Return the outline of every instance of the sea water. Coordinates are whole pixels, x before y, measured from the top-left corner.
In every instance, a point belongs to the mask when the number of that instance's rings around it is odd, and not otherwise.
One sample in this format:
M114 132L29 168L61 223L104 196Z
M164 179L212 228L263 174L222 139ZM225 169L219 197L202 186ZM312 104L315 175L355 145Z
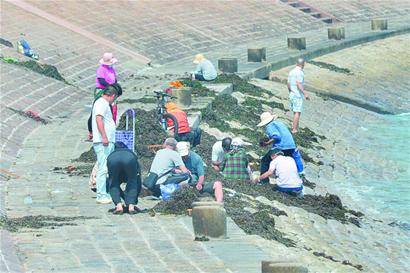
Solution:
M392 170L386 170L389 175L383 175L379 178L366 179L364 176L356 187L356 197L369 206L375 211L392 220L394 225L398 225L402 228L410 231L410 113L406 113L395 115L385 115L382 122L366 124L363 134L363 138L371 138L372 146L372 151L376 156L375 160L379 160L383 162L391 162L385 166L389 168L393 166Z

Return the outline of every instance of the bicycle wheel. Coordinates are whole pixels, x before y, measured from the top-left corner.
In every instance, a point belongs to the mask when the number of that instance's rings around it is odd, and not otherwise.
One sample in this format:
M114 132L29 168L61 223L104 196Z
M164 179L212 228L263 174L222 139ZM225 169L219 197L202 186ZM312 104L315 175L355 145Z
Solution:
M176 117L171 114L167 113L166 113L163 115L165 122L167 128L166 129L167 132L171 132L173 129L173 137L177 139L178 135L178 123ZM171 120L173 124L173 126L172 127L168 127L168 120Z

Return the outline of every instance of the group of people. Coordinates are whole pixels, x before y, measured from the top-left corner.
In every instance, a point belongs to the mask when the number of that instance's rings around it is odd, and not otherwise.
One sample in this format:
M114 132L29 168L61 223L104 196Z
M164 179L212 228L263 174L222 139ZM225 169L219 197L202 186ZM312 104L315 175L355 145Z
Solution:
M200 155L191 149L198 141L194 145L185 138L186 134L191 133L188 122L186 113L180 109L172 102L167 103L167 110L175 116L179 125L177 138L168 138L164 141L162 150L157 151L150 168L149 174L145 179L141 179L141 171L136 154L121 142L115 142L116 118L115 101L122 92L121 88L117 82L116 73L112 66L117 61L111 53L105 53L100 62L100 66L97 72L95 97L90 120L91 125L90 134L97 159L95 179L96 183L97 203L107 204L114 202L115 208L111 210L114 214L121 214L127 210L131 215L140 211L137 207L138 199L142 184L150 190L154 196L160 197L170 185L174 188L189 187L214 195L216 202L223 202L222 181L206 181L206 165ZM299 175L303 170L303 164L292 134L283 122L277 121L277 116L265 111L260 117L260 122L256 127L264 127L266 137L259 142L261 146L272 146L261 160L260 167L260 176L252 173L243 140L239 138L225 138L215 143L212 148L212 168L222 174L225 179L240 180L246 180L256 183L265 184L269 183L269 177L277 177L276 184L277 190L298 196L303 196L303 182ZM193 78L200 80L206 80L213 78L203 68L209 69L208 61L200 54L195 57L194 62L198 64L198 70L193 74ZM300 78L300 71L290 72L288 90L293 90L294 86L292 78L296 79L296 88L300 89L300 80L303 88L303 78ZM120 187L122 182L126 183L125 192ZM299 59L297 67L303 68L303 63ZM294 104L301 108L300 104L295 97ZM292 132L298 129L293 125Z

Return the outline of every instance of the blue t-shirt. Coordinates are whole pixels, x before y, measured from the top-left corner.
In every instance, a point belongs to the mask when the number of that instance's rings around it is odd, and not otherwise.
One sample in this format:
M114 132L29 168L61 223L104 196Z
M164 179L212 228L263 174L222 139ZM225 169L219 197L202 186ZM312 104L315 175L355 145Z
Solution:
M272 144L272 148L276 147L282 150L293 149L297 148L296 147L293 137L291 133L285 124L279 121L272 121L266 126L265 131L266 135L270 138L268 139L273 139L275 135L277 135L281 137L281 138L280 142Z
M201 157L196 153L192 151L190 151L188 157L186 161L184 162L187 169L194 175L198 177L205 175L204 163Z

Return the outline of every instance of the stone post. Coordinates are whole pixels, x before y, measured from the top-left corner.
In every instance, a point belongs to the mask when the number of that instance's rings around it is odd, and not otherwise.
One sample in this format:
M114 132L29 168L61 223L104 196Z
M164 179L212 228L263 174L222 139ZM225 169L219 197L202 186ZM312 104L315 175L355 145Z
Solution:
M172 93L177 99L176 104L182 108L187 108L191 106L192 100L192 91L190 88L184 87L180 87L182 88L177 88L173 89Z
M266 61L266 47L261 47L263 48L248 48L248 62L261 62Z
M343 27L332 27L328 28L328 39L333 39L338 40L345 39L345 28Z
M218 69L223 73L233 73L238 72L238 62L237 58L223 58L218 60Z
M283 261L284 262L276 261L262 261L262 265L261 272L264 273L307 273L309 272L307 268L301 265L296 263Z
M387 30L388 28L388 24L387 19L372 19L371 22L371 29L374 30Z
M294 38L288 37L287 39L288 47L289 49L293 49L302 50L306 49L306 38L304 37L292 37Z
M222 204L212 201L210 202L194 202L193 205L192 217L194 232L196 237L201 237L203 236L215 238L226 238L227 232L227 227L226 212L222 205Z

